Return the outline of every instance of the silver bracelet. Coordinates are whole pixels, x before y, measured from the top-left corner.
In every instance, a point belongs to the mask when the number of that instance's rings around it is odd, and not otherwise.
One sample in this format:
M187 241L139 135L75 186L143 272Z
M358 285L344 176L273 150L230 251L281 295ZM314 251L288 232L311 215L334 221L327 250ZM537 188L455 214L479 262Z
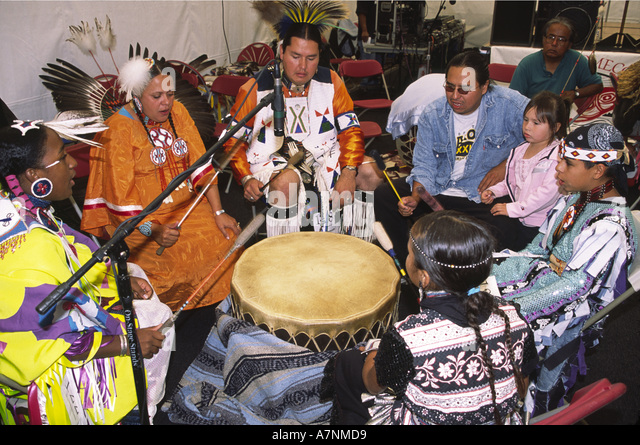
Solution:
M126 336L124 335L120 335L120 348L121 346L120 356L126 356L128 352L128 340Z
M153 234L151 229L152 223L151 221L147 221L138 227L138 230L145 236L149 237Z
M252 179L257 179L252 175L246 175L241 179L241 183L243 187L244 187L247 182Z
M222 209L220 210L215 211L215 215L218 216L226 212L224 211L226 210Z

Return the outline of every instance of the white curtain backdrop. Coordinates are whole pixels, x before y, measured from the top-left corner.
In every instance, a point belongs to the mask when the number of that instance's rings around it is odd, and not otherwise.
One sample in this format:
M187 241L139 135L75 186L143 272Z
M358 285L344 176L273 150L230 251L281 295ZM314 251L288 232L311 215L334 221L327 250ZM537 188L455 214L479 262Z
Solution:
M253 42L270 42L274 37L272 31L260 19L247 0L192 0L188 1L146 0L139 1L119 0L102 1L0 0L0 97L19 119L50 119L57 113L49 91L41 83L42 68L59 58L71 63L93 76L101 75L100 68L107 74L115 74L115 67L108 52L97 46L95 58L81 53L77 46L65 40L70 37L69 26L79 26L83 20L95 28L95 18L104 23L108 14L117 42L113 55L118 66L128 59L129 45L138 43L163 57L187 62L203 54L216 60L219 66L235 61L242 48ZM426 4L426 18L434 18L441 4L446 6L441 15L451 15L464 20L471 31L466 34L466 47L489 46L494 6L494 0L460 0L456 2L428 0ZM620 24L625 0L606 1L603 10L605 20L615 24ZM626 19L628 24L639 23L640 9L632 0ZM350 20L356 22L356 1L344 1L351 12Z
M101 75L100 67L106 74L115 74L116 69L109 53L97 46L94 59L89 55L83 54L75 44L66 41L70 36L69 26L79 26L84 20L95 30L95 18L104 24L108 15L118 42L112 54L117 64L121 65L128 59L129 45L137 43L162 57L187 62L203 54L216 60L218 65L234 62L242 48L253 42L269 42L275 37L270 28L260 21L257 14L246 0L134 1L115 0L107 1L53 1L49 0L23 1L0 0L0 53L3 59L0 65L0 97L19 119L51 119L57 112L49 91L42 84L39 75L44 74L43 67L59 58L69 62L93 76ZM355 12L355 1L346 3Z

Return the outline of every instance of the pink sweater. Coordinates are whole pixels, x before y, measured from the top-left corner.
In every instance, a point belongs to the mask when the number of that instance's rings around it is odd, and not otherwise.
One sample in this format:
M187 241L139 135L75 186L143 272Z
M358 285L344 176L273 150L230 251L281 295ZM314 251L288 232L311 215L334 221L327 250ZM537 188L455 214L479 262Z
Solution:
M508 194L513 202L506 205L509 218L519 218L524 226L539 227L544 220L548 212L556 202L560 195L555 178L555 168L558 162L558 141L554 140L550 145L546 147L533 157L528 159L522 159L529 145L528 141L512 150L507 161L506 175L503 181L489 188L497 198Z

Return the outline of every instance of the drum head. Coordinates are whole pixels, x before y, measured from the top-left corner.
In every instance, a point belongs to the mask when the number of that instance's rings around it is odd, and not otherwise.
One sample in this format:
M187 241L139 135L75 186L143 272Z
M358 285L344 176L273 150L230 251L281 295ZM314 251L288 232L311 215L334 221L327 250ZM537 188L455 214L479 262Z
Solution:
M235 265L231 286L234 315L262 327L287 341L316 350L344 349L372 337L379 337L397 318L397 307L400 285L400 276L390 256L377 246L351 236L322 232L298 232L268 238L247 249Z

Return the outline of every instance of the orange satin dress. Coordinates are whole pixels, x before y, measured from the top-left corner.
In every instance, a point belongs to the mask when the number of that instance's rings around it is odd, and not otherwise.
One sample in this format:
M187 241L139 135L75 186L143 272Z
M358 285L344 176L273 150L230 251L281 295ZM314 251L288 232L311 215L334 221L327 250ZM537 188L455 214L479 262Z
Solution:
M139 118L122 109L105 122L110 128L97 136L103 147L91 147L90 170L81 225L82 230L97 236L111 235L123 221L138 214L157 197L171 180L207 152L196 128L184 106L175 100L172 111L176 134L187 142L188 154L178 157L171 148L166 150L166 162L160 166L152 161L153 147ZM125 239L131 253L129 261L137 264L145 271L159 298L175 312L205 278L222 260L232 246L235 236L230 233L230 240L226 239L218 228L209 202L204 196L183 223L178 241L159 256L155 253L160 246L151 238L144 236L137 229ZM214 172L208 163L206 168L200 169L174 190L158 209L140 222L152 221L162 224L179 223L197 197L200 187L206 186ZM239 248L222 266L184 309L206 306L221 301L229 294L233 265L240 252ZM165 136L176 139L169 121L160 125Z

